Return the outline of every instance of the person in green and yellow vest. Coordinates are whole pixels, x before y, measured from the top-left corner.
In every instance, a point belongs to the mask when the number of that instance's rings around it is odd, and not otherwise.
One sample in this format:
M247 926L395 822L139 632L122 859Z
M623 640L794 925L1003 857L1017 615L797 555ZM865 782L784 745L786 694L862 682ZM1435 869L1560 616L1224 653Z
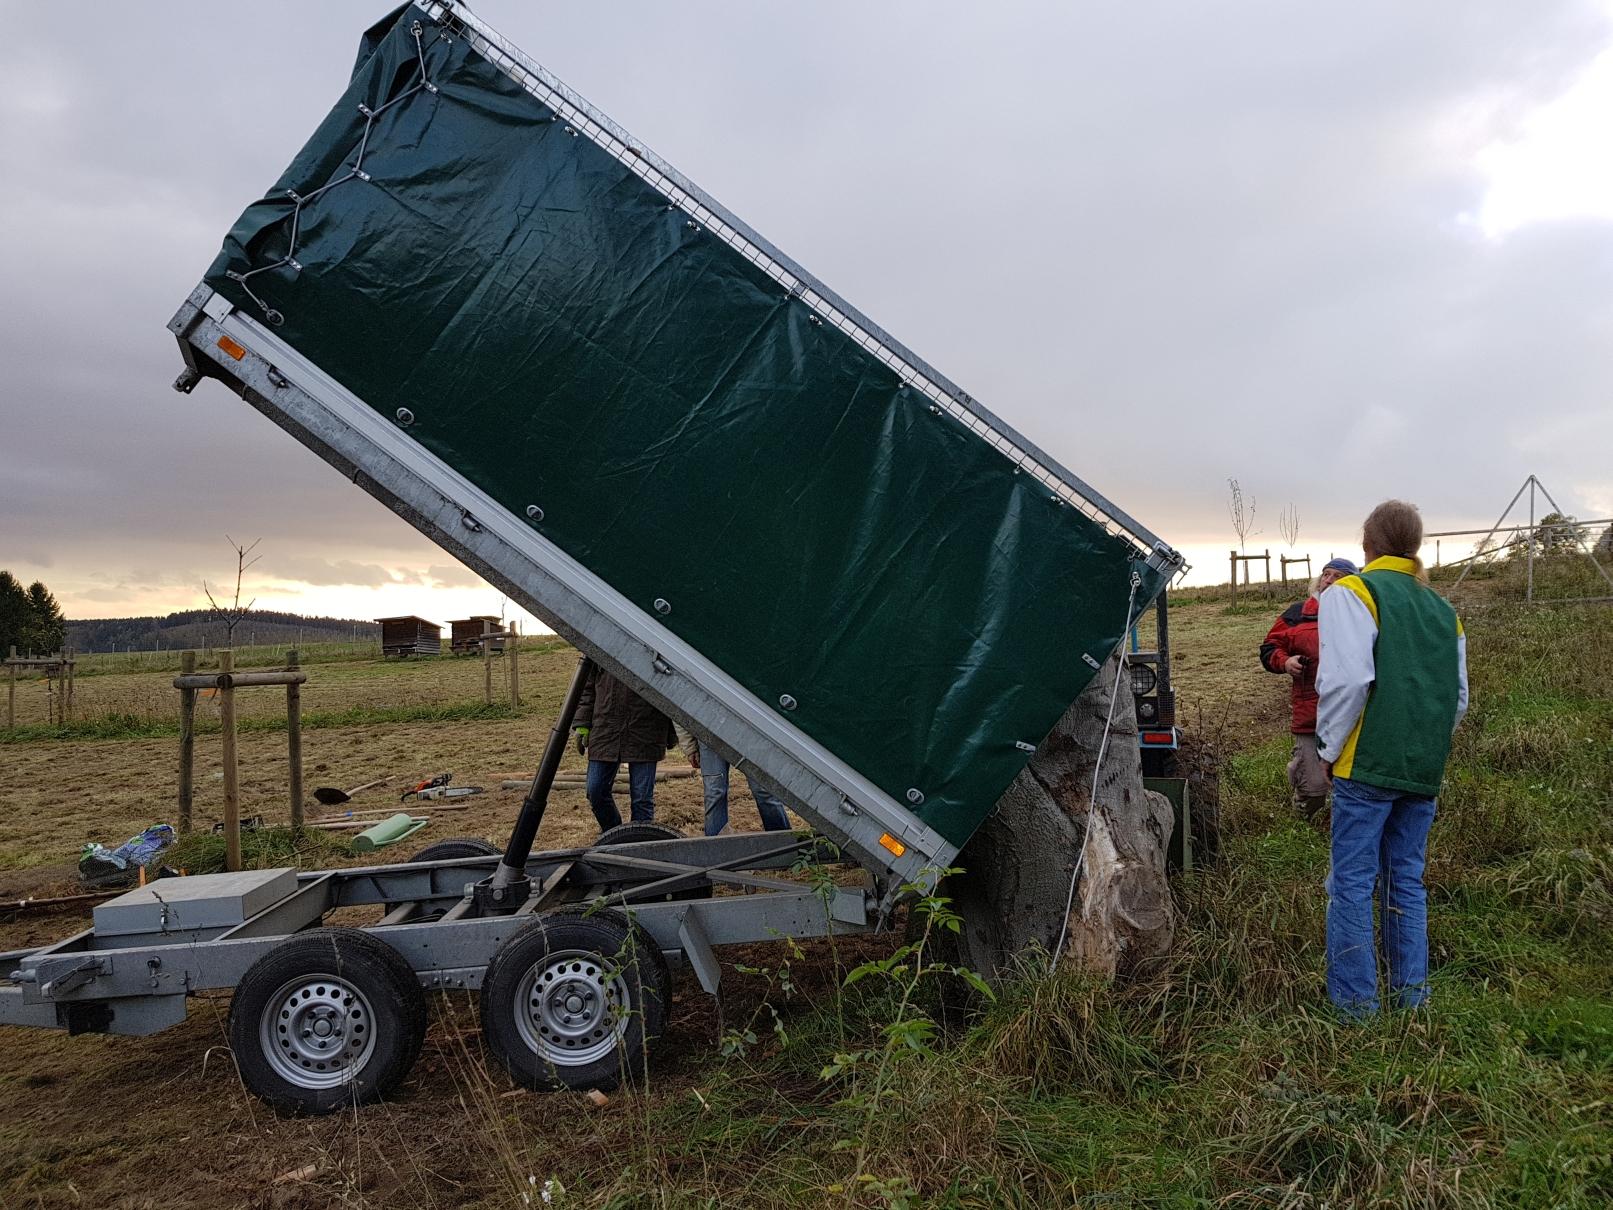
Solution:
M1333 807L1326 935L1327 987L1330 1000L1349 1018L1367 1018L1379 1010L1378 976L1373 924L1374 885L1381 901L1382 950L1387 961L1390 992L1399 1006L1415 1007L1427 1000L1428 960L1426 895L1423 880L1427 842L1454 730L1468 708L1465 634L1453 607L1429 586L1419 555L1424 527L1415 506L1393 499L1377 506L1363 524L1363 547L1368 561L1359 574L1341 578L1320 596L1316 734L1319 754L1332 781Z

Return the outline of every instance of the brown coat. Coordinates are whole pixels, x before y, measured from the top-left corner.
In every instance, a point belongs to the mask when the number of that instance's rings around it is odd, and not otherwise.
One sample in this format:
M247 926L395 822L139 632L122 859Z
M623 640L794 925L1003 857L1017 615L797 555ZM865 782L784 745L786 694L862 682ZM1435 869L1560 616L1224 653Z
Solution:
M590 671L573 722L575 728L589 727L587 757L593 760L635 762L660 761L677 741L670 719L611 675L595 666Z

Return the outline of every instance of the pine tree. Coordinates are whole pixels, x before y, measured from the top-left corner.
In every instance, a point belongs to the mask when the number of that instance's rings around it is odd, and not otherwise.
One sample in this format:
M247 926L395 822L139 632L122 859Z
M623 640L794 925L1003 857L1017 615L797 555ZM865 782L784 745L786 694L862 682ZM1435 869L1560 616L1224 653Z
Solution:
M26 650L25 632L29 618L29 605L27 593L13 575L8 570L0 570L0 656L16 645L20 652Z
M26 599L28 615L24 633L25 644L28 649L43 654L60 651L65 643L66 624L58 602L42 582L36 581L28 587Z

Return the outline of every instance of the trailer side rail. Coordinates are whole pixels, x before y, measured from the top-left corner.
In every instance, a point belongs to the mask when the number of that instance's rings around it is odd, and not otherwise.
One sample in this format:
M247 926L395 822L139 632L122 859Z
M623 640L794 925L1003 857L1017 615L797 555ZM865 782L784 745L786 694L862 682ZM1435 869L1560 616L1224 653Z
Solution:
M893 896L902 883L921 883L949 865L958 848L826 748L786 722L714 663L636 607L612 587L433 453L421 446L258 322L204 285L198 287L170 322L189 367L179 386L187 390L202 372L228 381L256 408L658 707L690 723L733 762L797 805L804 816L870 868L891 871Z

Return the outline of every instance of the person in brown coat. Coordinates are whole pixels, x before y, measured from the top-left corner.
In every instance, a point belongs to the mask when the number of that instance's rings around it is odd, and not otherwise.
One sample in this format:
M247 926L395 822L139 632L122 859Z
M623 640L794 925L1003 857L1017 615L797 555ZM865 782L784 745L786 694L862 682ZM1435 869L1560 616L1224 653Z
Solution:
M588 757L586 797L603 833L623 823L612 792L614 780L622 763L629 765L630 818L636 822L654 820L655 767L677 741L671 720L613 676L594 665L585 684L573 722L577 751Z

